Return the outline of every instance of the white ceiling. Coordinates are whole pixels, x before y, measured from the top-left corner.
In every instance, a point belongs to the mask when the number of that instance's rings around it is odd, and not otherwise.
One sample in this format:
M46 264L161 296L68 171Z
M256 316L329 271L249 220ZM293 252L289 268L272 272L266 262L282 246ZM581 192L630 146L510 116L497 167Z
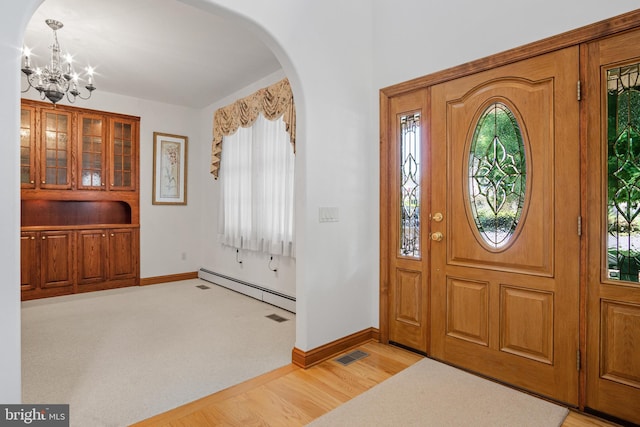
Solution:
M62 54L68 52L73 55L76 71L81 71L87 64L95 68L95 85L98 91L116 93L144 99L197 108L205 107L282 68L268 47L246 28L228 20L174 0L45 0L33 17L26 30L24 45L32 50L32 62L42 67L48 62L49 48L53 39L53 32L44 21L49 18L61 21L65 26L57 32Z

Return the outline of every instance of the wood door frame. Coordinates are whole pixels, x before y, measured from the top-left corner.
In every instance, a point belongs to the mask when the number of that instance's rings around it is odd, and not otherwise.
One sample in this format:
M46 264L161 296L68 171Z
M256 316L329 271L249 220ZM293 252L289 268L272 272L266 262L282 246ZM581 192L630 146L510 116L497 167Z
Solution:
M389 202L391 194L388 155L392 139L388 118L391 98L401 96L418 89L428 88L434 85L561 49L582 44L630 30L640 28L640 9L630 12L499 53L381 89L379 94L380 128L380 265L379 324L381 342L389 343L389 294L390 272L389 265L391 251L395 250L390 245L390 231L387 223L391 207ZM586 342L587 328L586 309L587 303L586 286L586 239L582 238L580 246L580 267L579 346L581 354L581 366L586 366ZM581 186L580 193L581 215L586 215L586 120L586 109L583 102L580 106L580 150ZM586 369L582 368L579 374L579 408L584 409L586 385ZM579 71L581 80L585 81L585 66L581 66ZM586 59L581 49L581 64Z

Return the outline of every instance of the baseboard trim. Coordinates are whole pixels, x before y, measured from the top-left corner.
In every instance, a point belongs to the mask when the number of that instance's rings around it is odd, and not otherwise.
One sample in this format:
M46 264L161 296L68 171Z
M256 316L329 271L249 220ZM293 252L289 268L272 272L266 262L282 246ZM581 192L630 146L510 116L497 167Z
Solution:
M347 350L358 346L372 340L379 341L380 333L378 329L372 327L347 336L324 345L308 351L304 351L294 347L292 353L292 363L295 365L305 369L317 364Z
M198 278L198 271L183 273L161 276L157 276L145 278L140 278L140 286L144 286L183 280L196 279Z

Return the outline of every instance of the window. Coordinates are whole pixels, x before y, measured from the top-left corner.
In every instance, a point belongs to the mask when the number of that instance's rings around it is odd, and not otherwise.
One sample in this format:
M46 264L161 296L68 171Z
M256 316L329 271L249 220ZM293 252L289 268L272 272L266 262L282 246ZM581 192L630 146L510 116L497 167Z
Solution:
M232 135L223 137L223 152L220 169L221 193L219 233L221 243L237 248L264 252L275 255L294 256L294 152L286 126L282 118L272 121L265 119L261 113L251 127L240 128Z
M420 113L400 117L400 139L401 143L400 150L400 216L401 220L400 231L400 255L409 257L420 258L420 193L421 189L420 162Z
M620 280L634 282L640 282L640 143L640 63L634 64L607 70L607 135L608 139L607 164L608 169L607 180L608 205L607 210L607 248L608 278L612 280Z
M526 163L524 143L521 130L517 120L512 111L503 102L496 102L489 106L479 118L472 141L469 158L469 198L475 223L485 243L494 249L502 248L510 241L521 219L526 193Z

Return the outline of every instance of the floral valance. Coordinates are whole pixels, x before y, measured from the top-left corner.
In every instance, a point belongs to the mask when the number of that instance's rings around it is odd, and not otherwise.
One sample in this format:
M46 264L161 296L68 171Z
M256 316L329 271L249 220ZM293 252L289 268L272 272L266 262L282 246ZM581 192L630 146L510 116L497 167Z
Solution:
M292 93L288 79L285 78L277 83L259 90L253 94L215 111L214 116L211 164L211 174L217 179L221 160L223 136L233 135L239 127L251 127L261 112L267 120L275 120L282 117L286 125L286 129L290 136L290 140L295 153L295 136L296 122L295 109Z

